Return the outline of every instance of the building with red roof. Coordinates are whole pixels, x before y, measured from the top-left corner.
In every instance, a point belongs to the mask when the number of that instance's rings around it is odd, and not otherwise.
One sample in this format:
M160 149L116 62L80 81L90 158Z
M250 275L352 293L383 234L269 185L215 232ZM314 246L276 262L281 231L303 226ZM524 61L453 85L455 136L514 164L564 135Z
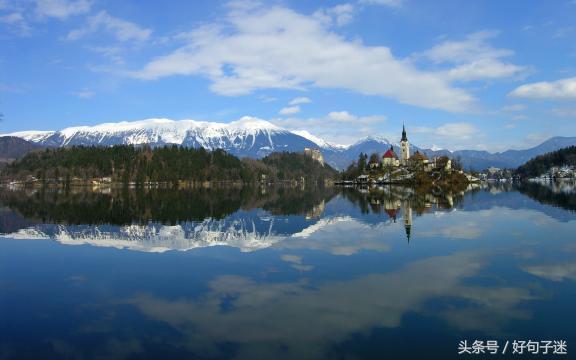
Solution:
M383 166L399 166L400 161L398 157L394 151L392 145L389 150L386 151L382 158L382 162Z

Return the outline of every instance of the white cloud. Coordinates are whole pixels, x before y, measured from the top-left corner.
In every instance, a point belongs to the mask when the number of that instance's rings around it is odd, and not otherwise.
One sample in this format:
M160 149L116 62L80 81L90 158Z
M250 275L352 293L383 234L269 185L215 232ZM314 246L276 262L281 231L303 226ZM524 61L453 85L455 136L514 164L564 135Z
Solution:
M560 38L566 37L571 35L576 31L576 27L572 26L567 26L565 27L561 27L556 30L552 37L557 39Z
M400 7L404 4L404 0L360 0L361 5L362 4L379 5L383 5L393 7Z
M257 97L261 100L261 101L265 103L274 102L278 100L277 98L266 95L261 95Z
M299 118L295 117L271 119L273 123L284 128L291 130L301 131L305 129L307 133L312 133L325 140L331 143L348 145L354 143L360 138L376 134L383 135L383 125L387 118L382 115L374 115L362 116L353 114L346 111L333 111L321 117L307 118Z
M74 1L64 0L36 0L36 7L35 12L40 17L51 17L63 20L71 16L84 14L89 12L92 4L91 1L85 0L78 0Z
M187 44L166 55L154 59L131 75L143 79L154 79L178 75L189 76L198 75L206 77L212 81L211 90L222 95L244 95L259 89L273 88L280 89L304 89L308 87L343 88L363 94L393 98L402 103L428 108L452 111L466 111L473 107L474 99L467 91L452 86L444 74L419 70L409 63L395 57L389 48L382 46L366 46L358 41L348 41L333 32L314 16L303 15L281 6L254 9L248 12L237 10L229 12L222 23L209 24L198 28L188 33Z
M457 123L447 123L438 127L434 128L428 127L415 127L410 131L419 134L429 134L441 137L452 137L462 139L469 139L478 133L478 129L472 124L463 122Z
M73 95L81 99L90 99L94 97L95 95L96 94L92 91L84 89L85 90L78 91L73 93Z
M27 86L23 84L7 83L0 83L0 93L4 92L7 93L22 93L26 92L27 88Z
M576 118L576 108L554 108L556 109L552 109L552 113L556 116L561 117L573 118Z
M508 95L518 98L539 99L571 100L576 99L576 77L572 77L550 82L545 81L526 84L519 86Z
M435 134L442 136L449 137L456 137L465 139L469 139L473 137L473 136L477 134L478 130L474 125L467 123L449 123L441 126L435 129Z
M550 133L539 132L541 133L531 133L526 136L523 142L524 146L524 148L537 146L546 140L547 140L551 137Z
M307 97L297 97L295 98L289 102L289 105L294 105L307 104L313 102Z
M14 12L7 15L0 16L0 24L6 25L12 29L16 33L22 36L26 36L30 34L31 28L27 21L21 13L17 12Z
M353 5L348 3L344 3L330 8L317 10L313 15L326 25L330 25L343 26L349 23L354 19L355 9Z
M520 115L516 115L512 117L512 120L518 121L522 120L526 120L529 118L525 115L519 114Z
M522 104L513 104L505 106L502 109L502 111L507 112L517 112L522 111L526 109L526 105Z
M339 121L344 122L349 122L357 120L358 118L357 116L353 115L346 111L333 111L328 114L327 118L331 120Z
M116 64L124 64L124 59L122 54L124 50L122 47L116 46L87 46L86 49L93 52L101 55Z
M143 28L138 25L128 21L111 16L106 11L102 11L95 15L88 18L88 22L85 27L69 32L67 38L70 40L77 40L87 35L101 30L105 30L121 41L143 41L148 39L152 32L150 29Z
M279 112L279 114L284 115L290 115L295 114L300 112L301 110L299 106L290 106L292 107L288 107L282 108Z
M484 138L484 134L473 124L465 122L455 122L453 123L446 123L437 127L417 126L407 126L408 138L411 142L421 147L427 147L427 144L439 144L443 147L451 150L472 149L484 150L487 146L479 141Z
M424 57L432 61L437 64L448 64L455 67L444 70L447 77L453 80L464 81L495 79L505 78L520 75L528 70L526 67L504 62L500 59L514 55L513 51L506 49L498 49L488 44L487 40L497 37L498 33L494 31L482 31L468 35L464 40L458 41L445 41L435 46L429 50L421 54L415 55Z

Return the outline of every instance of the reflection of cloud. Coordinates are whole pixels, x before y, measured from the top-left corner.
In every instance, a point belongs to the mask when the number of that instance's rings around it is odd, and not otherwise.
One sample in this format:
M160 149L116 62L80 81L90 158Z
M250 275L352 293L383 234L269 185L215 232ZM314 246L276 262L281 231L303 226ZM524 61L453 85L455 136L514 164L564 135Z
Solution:
M117 359L124 359L144 352L144 345L138 340L133 338L131 339L116 339L112 338L105 341L105 344L96 350L97 354L94 358L108 359L112 358ZM61 340L52 340L51 343L53 349L61 358L74 359L84 359L86 358L85 354L86 350L81 344L63 341Z
M187 337L186 345L193 351L216 352L220 343L238 344L238 358L317 358L326 346L345 340L350 334L367 331L375 327L398 327L407 312L418 312L433 316L438 316L461 328L483 331L489 330L493 336L506 321L519 318L525 318L529 315L516 310L518 303L531 298L527 290L511 288L470 287L462 285L463 280L476 274L483 266L477 254L460 253L455 255L431 258L415 262L396 272L370 275L347 281L337 281L313 287L305 281L289 283L259 283L247 278L236 276L221 276L211 282L209 292L200 299L167 300L142 294L122 302L132 304L151 319L168 323ZM456 299L467 307L459 311L468 311L467 317L456 316L453 310L426 314L426 302L437 297ZM221 311L222 303L233 299L232 310Z
M83 275L73 275L66 278L66 281L74 284L78 284L85 283L88 279Z
M301 249L311 249L324 251L336 255L352 255L362 250L368 250L385 252L390 250L390 245L384 242L383 234L381 230L381 223L375 226L371 226L349 216L342 216L322 219L298 233L293 234L292 237L278 243L273 246L280 248Z
M439 224L433 228L423 229L424 230L417 229L417 237L424 236L431 237L438 236L450 239L476 239L480 237L483 233L482 229L478 223L473 221L463 221L456 224L451 224L443 225Z
M301 256L286 254L285 254L281 256L282 260L291 264L292 267L297 270L304 272L313 270L315 268L312 266L303 264L303 259Z
M565 280L576 280L576 262L568 262L555 264L543 265L527 266L523 267L523 270L533 275L550 280L559 282Z
M532 316L528 311L517 307L520 302L531 300L535 298L525 289L521 288L501 287L497 288L477 287L458 287L460 299L470 302L471 306L459 308L450 307L450 308L437 311L436 315L444 319L450 324L456 328L468 331L479 331L494 336L502 333L503 325L511 319L528 319Z

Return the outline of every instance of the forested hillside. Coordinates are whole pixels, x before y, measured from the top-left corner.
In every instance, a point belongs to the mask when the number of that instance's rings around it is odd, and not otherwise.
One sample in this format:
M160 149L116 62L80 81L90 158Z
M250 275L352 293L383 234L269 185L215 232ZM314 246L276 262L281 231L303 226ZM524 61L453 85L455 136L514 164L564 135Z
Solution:
M41 148L40 146L34 143L21 139L17 137L8 136L0 137L0 167L10 162L23 156L27 153L31 151L37 150Z
M560 166L576 166L576 146L571 146L559 150L535 157L516 169L517 174L523 177L536 177L548 171L551 167Z
M261 160L245 159L241 160L221 150L208 151L202 148L197 149L178 146L152 148L121 145L109 147L76 147L49 149L31 153L7 166L2 172L3 179L16 179L23 180L33 177L41 181L59 181L67 184L71 181L110 178L114 182L131 183L188 181L189 182L222 181L253 182L263 179L267 181L300 180L302 176L307 180L315 181L336 176L336 171L329 167L325 167L302 154L294 153L286 153L272 154Z

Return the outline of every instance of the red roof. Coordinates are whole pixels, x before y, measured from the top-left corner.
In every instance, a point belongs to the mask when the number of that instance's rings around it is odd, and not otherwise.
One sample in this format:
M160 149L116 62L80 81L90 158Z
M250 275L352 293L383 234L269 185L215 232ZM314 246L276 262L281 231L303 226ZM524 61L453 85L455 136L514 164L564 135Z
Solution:
M392 158L396 159L397 157L397 156L393 150L394 149L390 149L382 156L385 158Z
M424 160L428 160L428 159L425 154L422 153L418 151L416 151L416 152L412 157L412 159L416 160L420 160L420 161Z
M385 211L388 215L391 218L396 219L397 214L397 210L395 209L385 209Z

